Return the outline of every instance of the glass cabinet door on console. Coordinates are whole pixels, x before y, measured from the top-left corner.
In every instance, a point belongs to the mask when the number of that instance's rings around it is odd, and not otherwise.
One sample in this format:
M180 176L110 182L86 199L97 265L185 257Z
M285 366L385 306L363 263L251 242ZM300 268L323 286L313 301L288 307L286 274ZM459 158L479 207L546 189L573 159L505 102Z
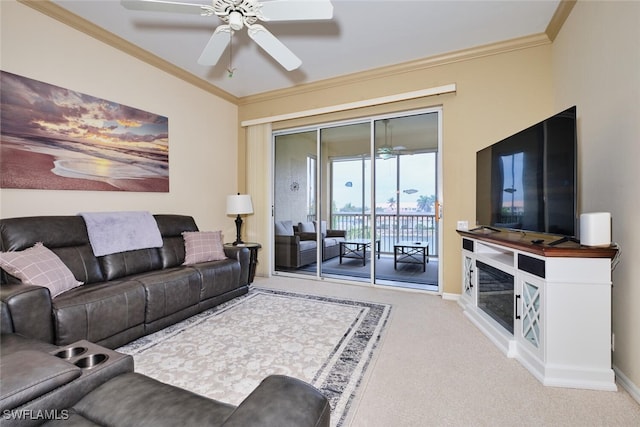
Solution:
M475 282L475 264L474 259L467 255L463 254L463 292L461 296L464 300L464 304L476 305L476 295L475 291L476 287Z
M460 299L460 304L464 306L469 305L476 306L476 289L477 289L475 269L474 242L468 239L462 239L462 291Z
M538 359L543 360L544 355L543 342L544 344L543 311L543 305L542 307L544 282L535 276L520 272L516 292L515 319L516 339L523 345L522 349L525 349L533 354Z

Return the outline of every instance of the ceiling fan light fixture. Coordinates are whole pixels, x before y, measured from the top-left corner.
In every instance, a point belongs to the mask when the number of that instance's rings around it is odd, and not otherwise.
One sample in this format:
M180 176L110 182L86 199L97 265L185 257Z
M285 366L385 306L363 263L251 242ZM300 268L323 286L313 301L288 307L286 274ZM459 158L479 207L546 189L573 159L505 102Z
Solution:
M244 16L239 12L237 11L232 11L229 15L229 22L228 20L229 25L234 31L238 31L242 29L243 27Z
M389 141L390 127L389 123L389 119L383 119L384 127L384 145L380 147L375 151L378 157L384 160L391 158L395 154L393 149ZM391 138L392 141L392 135Z
M394 156L394 153L392 148L388 146L385 146L378 148L377 153L378 157L384 160L388 159Z

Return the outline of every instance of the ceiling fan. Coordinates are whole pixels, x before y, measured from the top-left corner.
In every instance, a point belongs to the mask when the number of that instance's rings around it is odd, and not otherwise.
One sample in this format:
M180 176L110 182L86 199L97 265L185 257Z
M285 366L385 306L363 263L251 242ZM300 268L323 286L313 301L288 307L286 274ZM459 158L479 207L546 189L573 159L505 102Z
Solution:
M215 65L229 44L234 31L238 31L246 26L249 37L268 53L288 71L296 70L302 63L298 57L262 25L255 23L259 21L322 20L331 19L333 15L333 6L329 0L275 0L269 1L247 0L212 0L212 5L159 0L121 0L121 4L126 8L131 10L154 11L200 15L207 17L215 15L225 23L217 27L198 60L200 65Z
M405 146L400 145L392 146L393 139L392 130L392 126L389 122L389 119L383 119L382 122L384 125L384 141L383 145L379 147L376 151L376 156L384 160L388 159L396 155L400 154L400 151L407 150Z

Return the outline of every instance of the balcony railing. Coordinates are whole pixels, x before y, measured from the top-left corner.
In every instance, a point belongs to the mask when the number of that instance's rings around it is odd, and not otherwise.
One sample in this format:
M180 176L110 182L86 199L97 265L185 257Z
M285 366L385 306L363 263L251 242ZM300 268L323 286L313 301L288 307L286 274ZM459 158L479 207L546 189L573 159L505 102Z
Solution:
M429 256L438 256L437 226L434 214L412 213L410 214L375 214L375 228L376 238L381 240L381 253L393 253L393 244L399 241L425 241L429 243ZM365 215L358 213L332 213L331 218L331 229L347 230L347 239L371 238L371 215Z

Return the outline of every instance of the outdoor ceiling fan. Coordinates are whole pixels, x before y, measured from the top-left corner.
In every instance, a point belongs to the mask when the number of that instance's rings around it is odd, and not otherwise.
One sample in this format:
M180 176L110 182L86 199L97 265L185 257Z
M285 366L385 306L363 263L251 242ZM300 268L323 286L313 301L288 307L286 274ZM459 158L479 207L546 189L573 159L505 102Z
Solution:
M300 59L269 31L263 26L255 22L260 21L324 20L333 18L333 6L329 0L275 0L269 1L247 0L212 0L212 5L188 3L174 1L154 0L121 0L121 4L126 8L131 10L154 11L200 15L207 17L215 15L225 23L217 27L198 60L200 65L215 65L229 44L234 31L238 31L246 26L249 37L268 53L288 71L296 70L302 63Z
M376 150L376 155L380 158L384 160L388 159L396 155L398 155L400 151L406 150L406 147L401 145L393 146L392 126L389 122L389 119L382 120L384 127L384 144Z

